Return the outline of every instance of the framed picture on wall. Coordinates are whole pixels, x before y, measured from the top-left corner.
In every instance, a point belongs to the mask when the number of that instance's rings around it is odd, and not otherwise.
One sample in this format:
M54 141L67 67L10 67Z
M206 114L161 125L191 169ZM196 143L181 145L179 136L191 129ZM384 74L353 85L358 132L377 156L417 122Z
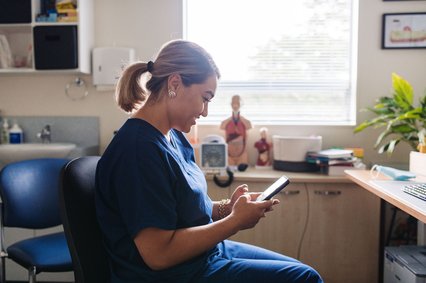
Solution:
M382 49L403 49L422 48L426 48L426 13L396 13L392 14L383 14L382 35Z

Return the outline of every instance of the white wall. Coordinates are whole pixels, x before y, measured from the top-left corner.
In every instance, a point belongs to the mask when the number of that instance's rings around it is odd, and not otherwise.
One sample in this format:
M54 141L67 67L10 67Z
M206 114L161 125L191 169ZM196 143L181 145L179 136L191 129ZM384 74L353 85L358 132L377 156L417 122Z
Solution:
M384 2L380 0L360 0L357 105L358 109L372 105L377 97L390 94L391 86L391 73L396 72L413 84L417 98L425 93L426 85L426 50L384 50L380 49L381 35L381 17L382 13L401 12L426 12L426 1L412 1ZM83 101L71 101L64 94L65 85L74 80L75 76L42 74L30 75L10 75L0 74L0 111L3 116L22 115L91 115L100 117L101 150L105 149L111 138L114 130L118 128L126 118L125 114L118 109L113 98L113 91L99 92L91 85L91 76L82 76L89 84L90 95ZM95 47L112 45L134 47L138 58L145 61L152 59L160 46L168 40L181 37L182 4L180 0L95 0ZM367 161L379 162L408 163L408 146L398 148L390 160L384 155L378 155L372 147L379 131L370 130L354 135L352 126L268 126L270 134L293 135L319 134L323 136L323 146L358 146L366 148ZM205 126L199 128L200 137L213 133L221 133L218 126ZM259 124L250 132L249 149L259 136L258 132ZM220 20L220 16L210 15L206 10L206 20ZM368 113L359 113L357 120L359 123L367 118ZM252 149L250 153L250 160L254 164L256 152Z

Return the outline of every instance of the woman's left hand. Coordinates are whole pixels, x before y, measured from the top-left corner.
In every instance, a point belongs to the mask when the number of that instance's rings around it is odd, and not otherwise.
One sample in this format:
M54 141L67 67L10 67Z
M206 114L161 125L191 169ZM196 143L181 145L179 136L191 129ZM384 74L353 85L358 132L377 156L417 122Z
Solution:
M232 210L232 208L235 203L241 195L248 194L250 195L250 199L254 202L257 198L261 193L262 192L251 192L249 193L248 185L246 184L242 184L236 188L231 197L231 199L228 205L227 210L229 212L228 215ZM281 202L277 199L273 199L273 205L279 204ZM272 211L273 210L272 206L271 208L265 211L266 212Z
M248 193L248 188L247 184L243 184L239 186L238 186L233 193L231 197L230 205L231 209L235 203L240 196Z

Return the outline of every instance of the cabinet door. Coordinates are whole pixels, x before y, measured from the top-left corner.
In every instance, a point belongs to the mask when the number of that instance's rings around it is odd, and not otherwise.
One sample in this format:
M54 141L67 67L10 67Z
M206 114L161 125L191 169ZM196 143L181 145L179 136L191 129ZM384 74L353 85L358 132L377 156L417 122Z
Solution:
M302 245L300 258L303 262L312 266L321 274L325 282L329 283L352 282L377 282L378 274L379 226L380 200L374 195L354 184L308 184L309 212L307 228Z
M254 228L239 232L230 239L255 245L275 251L293 257L297 259L302 238L303 231L307 218L307 191L304 184L293 183L287 186L285 190L282 191L275 197L280 200L280 204L274 206L273 211L267 213L265 218L261 220ZM260 182L249 182L249 191L264 191L272 182L268 183Z

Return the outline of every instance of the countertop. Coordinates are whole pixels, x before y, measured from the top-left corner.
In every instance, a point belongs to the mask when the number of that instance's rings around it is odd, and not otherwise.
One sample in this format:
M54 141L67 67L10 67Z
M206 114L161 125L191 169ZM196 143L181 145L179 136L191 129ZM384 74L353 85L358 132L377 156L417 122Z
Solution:
M345 176L330 176L322 174L318 172L296 172L280 171L269 168L261 169L253 167L249 167L246 171L240 172L234 172L234 179L238 181L253 182L270 182L277 179L283 175L285 175L290 179L292 183L353 183L350 179ZM213 174L207 174L207 180L213 180ZM219 176L219 179L226 179L228 176Z

